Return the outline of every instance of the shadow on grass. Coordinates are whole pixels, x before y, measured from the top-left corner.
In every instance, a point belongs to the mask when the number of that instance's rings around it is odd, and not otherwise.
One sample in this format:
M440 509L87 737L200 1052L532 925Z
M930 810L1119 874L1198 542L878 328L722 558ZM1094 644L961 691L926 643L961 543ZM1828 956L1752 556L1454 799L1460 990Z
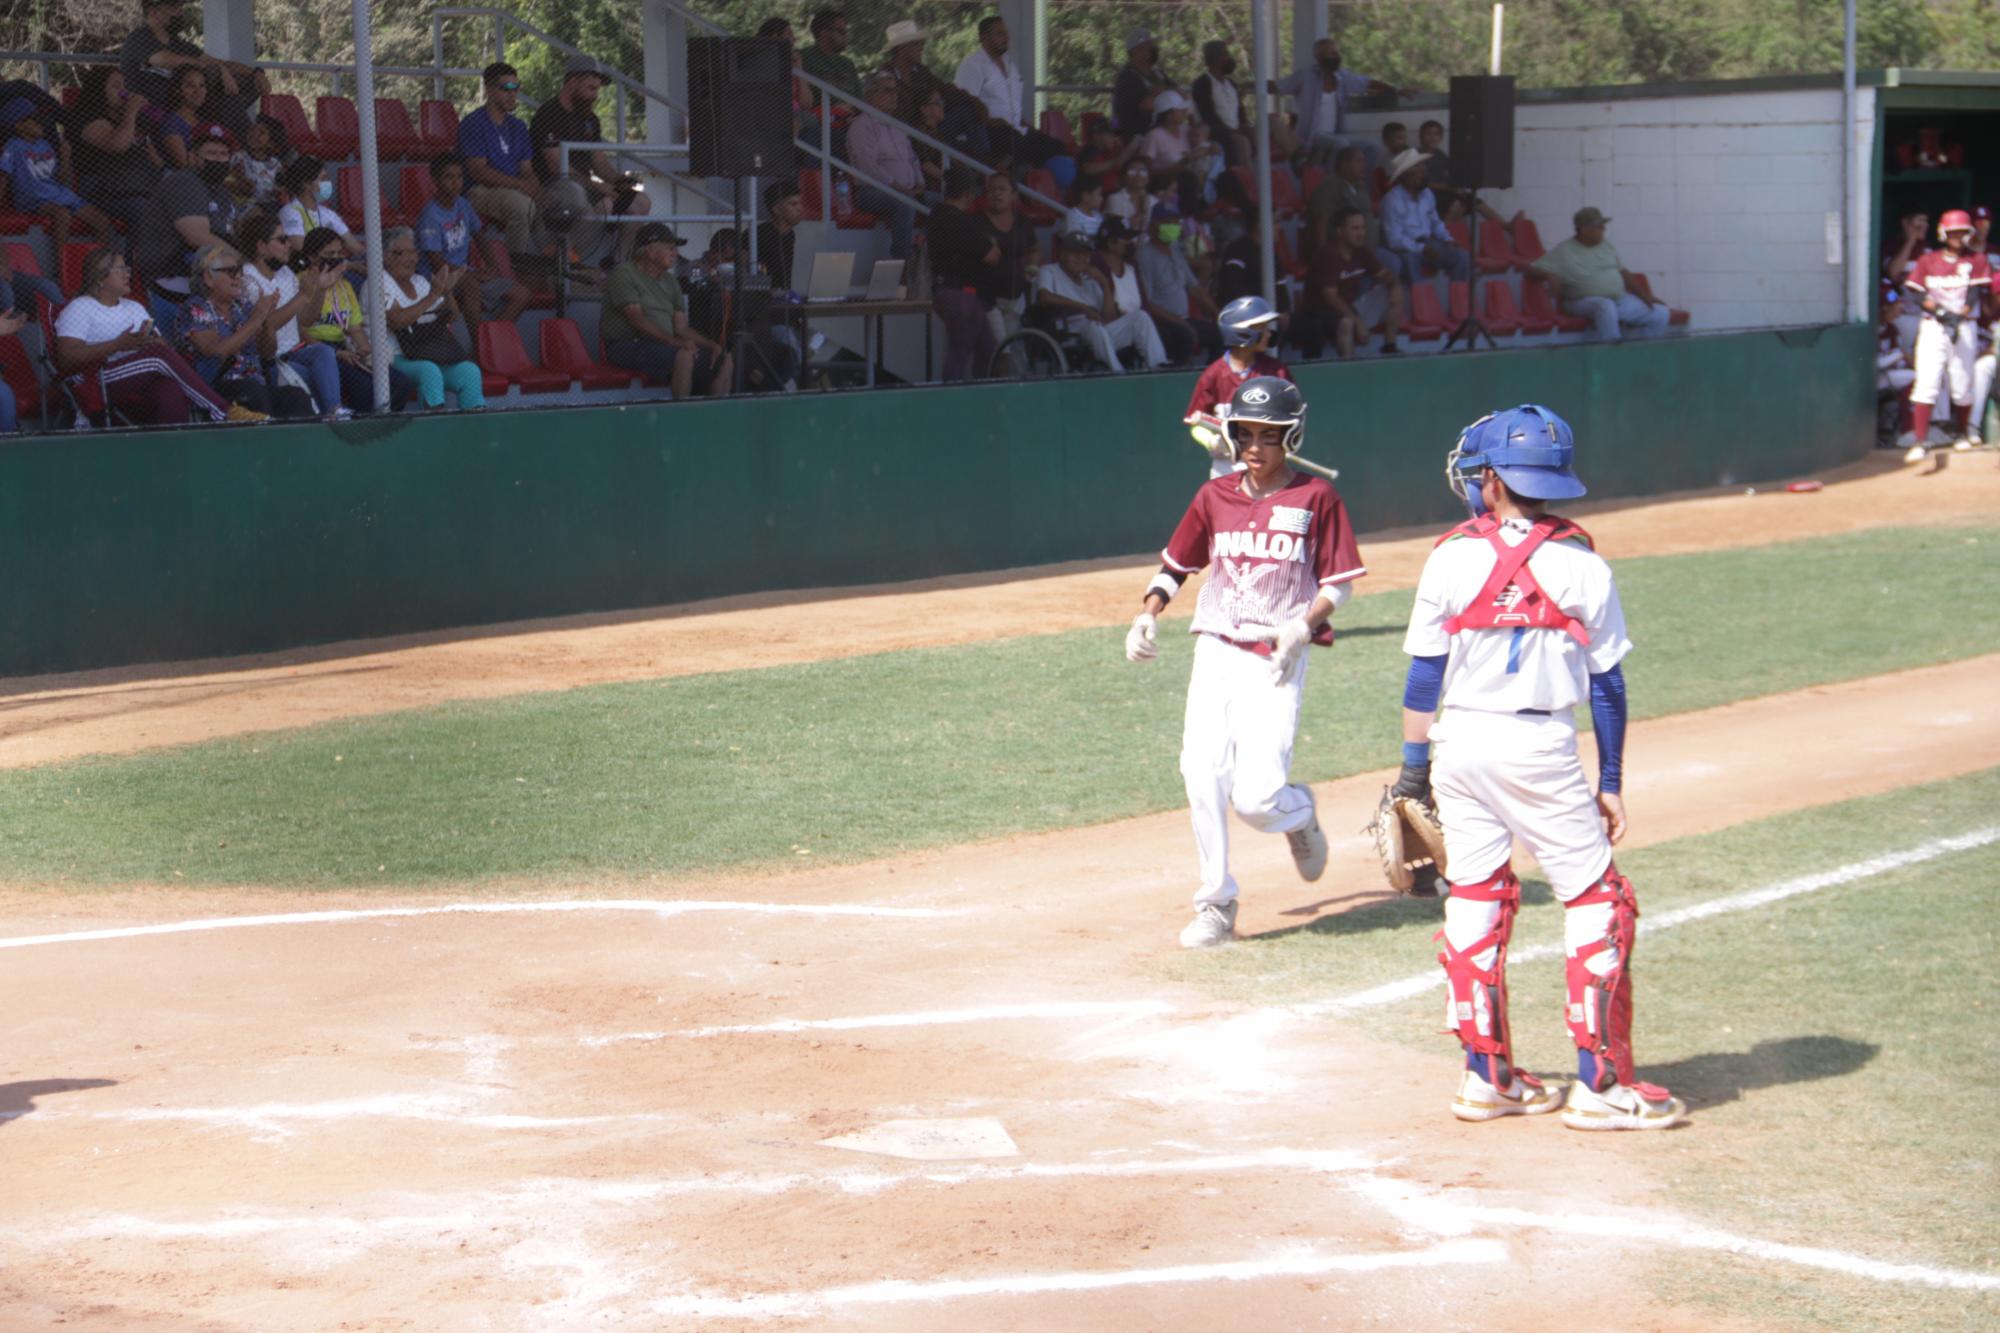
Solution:
M1639 1072L1646 1081L1664 1084L1688 1103L1691 1113L1735 1101L1748 1092L1782 1085L1843 1076L1861 1069L1881 1051L1878 1045L1830 1035L1813 1035L1758 1042L1747 1051L1703 1054L1664 1065L1644 1065Z
M0 1084L0 1125L22 1118L36 1110L36 1098L50 1094L115 1086L118 1080L100 1078L57 1078L22 1081Z
M1410 898L1384 890L1379 896L1371 897L1349 908L1296 925L1241 937L1244 942L1272 942L1299 935L1339 937L1426 923L1441 927L1443 919L1443 898ZM1544 881L1523 880L1522 901L1524 907L1552 903L1552 891ZM1345 899L1324 899L1280 912L1285 916L1309 915Z

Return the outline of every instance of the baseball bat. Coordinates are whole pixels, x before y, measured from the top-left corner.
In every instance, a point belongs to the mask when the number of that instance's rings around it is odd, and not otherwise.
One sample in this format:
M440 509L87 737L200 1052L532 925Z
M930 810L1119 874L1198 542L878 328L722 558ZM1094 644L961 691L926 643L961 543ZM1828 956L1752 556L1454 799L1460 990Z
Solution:
M1203 415L1190 422L1191 434L1198 446L1208 451L1219 435L1219 424L1214 418ZM1332 481L1338 479L1339 470L1318 464L1294 452L1289 459L1293 465Z

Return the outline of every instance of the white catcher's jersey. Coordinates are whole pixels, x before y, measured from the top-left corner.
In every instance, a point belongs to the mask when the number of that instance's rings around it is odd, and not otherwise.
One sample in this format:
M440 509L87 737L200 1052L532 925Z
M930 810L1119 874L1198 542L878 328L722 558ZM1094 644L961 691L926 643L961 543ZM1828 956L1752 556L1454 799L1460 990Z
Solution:
M1588 698L1588 677L1616 666L1631 648L1612 572L1603 558L1574 541L1547 541L1535 551L1527 566L1544 592L1585 627L1591 641L1587 648L1561 629L1489 628L1446 633L1445 622L1468 608L1494 570L1496 553L1487 539L1458 535L1432 550L1422 573L1403 650L1415 657L1448 654L1440 706L1513 714L1529 709L1563 714ZM1527 538L1531 524L1510 518L1500 526L1502 540L1514 547Z

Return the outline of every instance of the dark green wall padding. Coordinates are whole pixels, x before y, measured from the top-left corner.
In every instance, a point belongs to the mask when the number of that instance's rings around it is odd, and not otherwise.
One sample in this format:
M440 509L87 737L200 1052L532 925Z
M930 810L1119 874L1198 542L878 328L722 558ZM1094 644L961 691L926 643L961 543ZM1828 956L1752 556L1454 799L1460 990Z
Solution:
M355 638L668 603L753 591L875 583L1158 549L1206 468L1180 424L1192 373L1057 382L404 419L395 422L41 436L0 445L0 676L254 652ZM1574 424L1593 497L1632 496L1795 475L1849 461L1868 450L1873 429L1872 331L1848 327L1301 367L1310 407L1305 453L1342 471L1340 487L1362 530L1452 518L1441 462L1461 426L1494 407L1541 401Z

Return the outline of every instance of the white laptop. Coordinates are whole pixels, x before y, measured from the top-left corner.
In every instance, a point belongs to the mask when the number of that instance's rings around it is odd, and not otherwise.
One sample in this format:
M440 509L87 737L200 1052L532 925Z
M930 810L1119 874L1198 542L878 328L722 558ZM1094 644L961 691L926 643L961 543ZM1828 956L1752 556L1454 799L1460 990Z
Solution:
M906 261L895 259L884 259L875 261L865 295L865 299L876 301L900 300L904 295L904 288L901 280Z
M849 300L855 256L851 251L835 252L823 251L815 254L805 297L808 303L826 303Z

